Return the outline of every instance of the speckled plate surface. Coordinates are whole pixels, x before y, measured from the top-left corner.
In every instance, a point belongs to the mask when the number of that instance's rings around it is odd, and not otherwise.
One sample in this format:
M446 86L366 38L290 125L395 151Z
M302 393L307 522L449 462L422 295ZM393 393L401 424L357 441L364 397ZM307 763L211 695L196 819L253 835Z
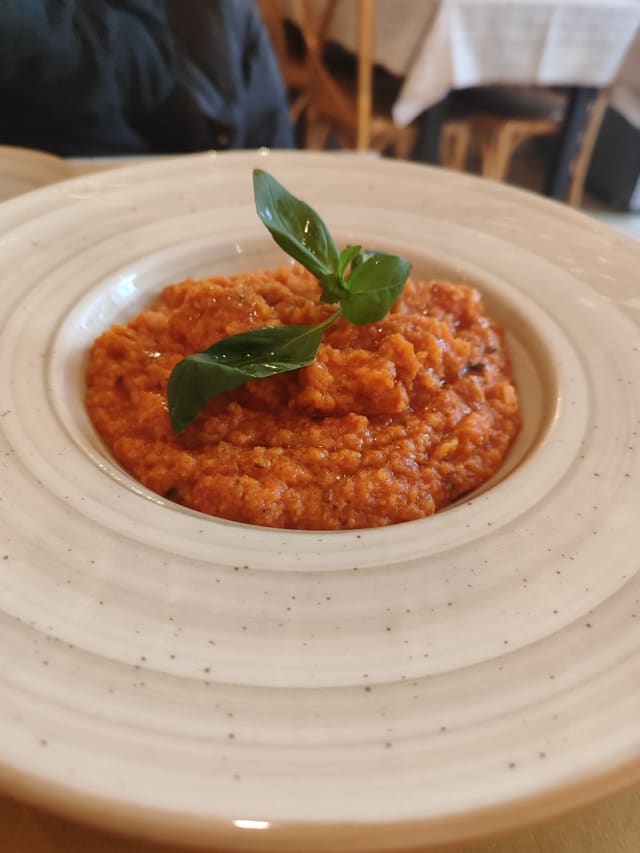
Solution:
M40 188L52 183L64 180L73 175L72 169L63 159L44 152L12 146L0 146L0 202L32 190Z
M205 156L76 179L0 206L1 551L0 556L0 783L12 792L85 820L161 838L242 849L383 851L467 839L547 816L601 795L640 777L640 452L640 249L631 241L558 205L477 178L355 156L256 152ZM443 275L479 285L489 310L507 325L526 425L503 470L490 487L431 519L384 529L323 534L259 529L205 517L169 504L138 486L112 463L88 423L82 404L84 362L89 343L104 327L134 314L166 283L202 273L225 273L274 264L283 259L254 213L250 169L258 163L317 208L340 239L395 250L412 258L418 275Z

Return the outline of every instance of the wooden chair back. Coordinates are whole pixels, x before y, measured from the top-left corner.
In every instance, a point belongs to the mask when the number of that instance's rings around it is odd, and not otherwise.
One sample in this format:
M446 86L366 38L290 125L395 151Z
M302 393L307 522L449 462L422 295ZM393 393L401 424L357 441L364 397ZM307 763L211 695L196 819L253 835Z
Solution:
M472 132L480 148L481 160L481 173L486 177L506 182L512 161L519 147L527 140L540 136L557 135L562 130L563 118L532 118L501 116L486 114L480 114L471 118ZM605 113L609 95L608 90L601 90L590 109L586 125L577 145L575 155L570 166L569 185L566 201L573 206L580 206L582 202L586 177L595 144Z

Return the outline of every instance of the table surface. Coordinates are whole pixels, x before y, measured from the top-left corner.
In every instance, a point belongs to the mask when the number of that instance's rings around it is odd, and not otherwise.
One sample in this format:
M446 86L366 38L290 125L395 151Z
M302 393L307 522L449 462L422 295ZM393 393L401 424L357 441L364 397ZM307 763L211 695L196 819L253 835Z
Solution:
M640 785L603 801L536 827L518 831L500 839L454 848L451 853L556 853L638 853L640 849ZM0 793L0 850L9 853L169 853L184 849L126 837L87 827L16 800L4 793ZM72 174L86 174L122 165L124 161L73 161L66 164ZM138 162L137 158L126 162Z
M584 810L555 820L534 829L524 830L495 841L452 848L448 853L636 853L640 848L640 786ZM19 803L0 794L0 850L10 853L177 853L179 848L117 836L82 826Z

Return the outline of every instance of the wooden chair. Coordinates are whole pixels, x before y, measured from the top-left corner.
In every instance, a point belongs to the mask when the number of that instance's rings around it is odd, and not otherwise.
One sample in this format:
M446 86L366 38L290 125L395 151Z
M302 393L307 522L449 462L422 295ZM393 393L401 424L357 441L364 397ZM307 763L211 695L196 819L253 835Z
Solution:
M395 92L382 93L374 72L373 50L374 18L373 0L341 0L358 5L358 44L356 70L328 61L328 35L339 0L326 0L324 6L309 0L288 0L288 5L293 11L300 39L299 50L292 49L287 39L285 12L282 0L260 0L261 11L270 33L286 86L292 94L291 113L294 121L304 118L304 148L325 148L330 135L342 148L371 149L394 153L399 157L410 157L418 134L416 122L405 129L395 125L390 115ZM439 135L439 163L448 168L465 169L471 144L477 145L480 153L480 170L483 176L505 181L515 154L524 142L535 137L558 134L563 127L564 98L552 89L534 88L527 90L503 89L493 88L494 103L480 102L443 121ZM580 205L589 162L606 107L606 96L603 92L595 102L573 161L568 196L570 204Z
M291 0L301 41L301 50L295 51L288 42L284 9L281 0L260 0L260 7L280 65L285 84L291 95L291 113L293 121L304 120L304 148L324 149L331 135L343 148L370 149L394 153L399 157L408 158L413 150L417 131L415 124L402 128L393 123L391 111L394 95L390 92L385 93L377 83L373 57L374 13L373 0L358 0L358 44L356 70L329 61L327 37L339 0L327 0L323 8L307 0ZM453 168L464 168L470 136L470 126L465 122L453 121L445 124L441 136L441 162Z
M486 177L501 181L506 181L515 154L525 141L542 136L558 135L562 129L564 113L566 109L565 97L549 89L527 90L520 92L521 104L517 103L518 91L506 89L501 97L498 92L498 105L479 104L477 115L471 117L472 135L480 150L481 173ZM586 177L594 146L605 114L608 97L608 93L602 90L591 106L590 111L582 137L576 146L576 153L572 163L567 200L571 205L579 206L582 201Z
M571 168L571 174L569 191L567 199L568 203L573 206L580 206L583 200L585 184L595 145L606 113L610 92L606 90L601 90L591 107L588 121L582 137L577 155L573 161Z

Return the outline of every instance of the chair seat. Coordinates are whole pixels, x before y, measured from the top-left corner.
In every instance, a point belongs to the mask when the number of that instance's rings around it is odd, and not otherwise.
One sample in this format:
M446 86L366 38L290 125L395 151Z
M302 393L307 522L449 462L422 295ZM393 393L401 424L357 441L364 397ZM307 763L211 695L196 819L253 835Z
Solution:
M480 112L494 116L512 119L542 120L544 119L562 121L567 106L567 93L561 89L548 87L530 86L493 86L489 87L478 87L457 92L454 98L466 112Z
M514 156L524 143L537 137L558 134L562 129L569 99L568 92L555 87L500 87L496 86L465 90L454 95L452 114L465 116L471 121L473 142L479 150L481 173L486 177L501 181L507 180ZM568 202L577 206L581 202L585 177L592 150L602 121L606 104L606 93L601 93L593 107L585 130L579 143L572 168Z

